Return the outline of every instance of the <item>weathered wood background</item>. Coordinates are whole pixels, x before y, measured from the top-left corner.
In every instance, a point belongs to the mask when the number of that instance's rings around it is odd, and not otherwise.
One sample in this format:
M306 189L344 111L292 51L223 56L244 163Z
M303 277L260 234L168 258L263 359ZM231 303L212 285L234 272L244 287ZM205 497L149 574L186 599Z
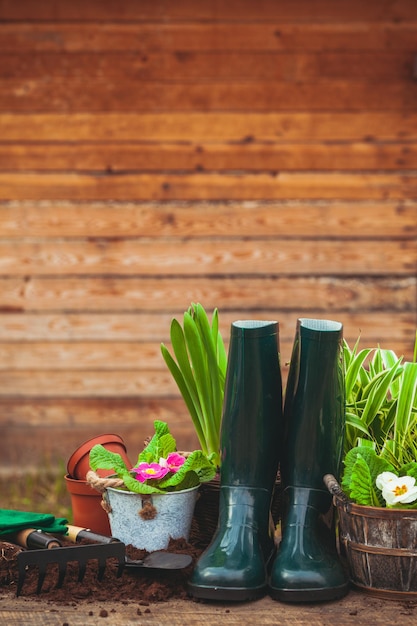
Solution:
M159 342L168 340L171 317L180 316L192 301L219 308L223 336L227 342L231 321L240 318L279 319L283 364L288 361L297 317L308 316L341 320L350 343L361 333L363 347L380 344L412 359L417 314L417 3L413 0L258 0L175 0L86 0L60 1L0 0L0 466L24 468L64 460L83 439L107 431L123 435L133 459L156 418L168 420L182 447L195 444L186 410L160 354Z

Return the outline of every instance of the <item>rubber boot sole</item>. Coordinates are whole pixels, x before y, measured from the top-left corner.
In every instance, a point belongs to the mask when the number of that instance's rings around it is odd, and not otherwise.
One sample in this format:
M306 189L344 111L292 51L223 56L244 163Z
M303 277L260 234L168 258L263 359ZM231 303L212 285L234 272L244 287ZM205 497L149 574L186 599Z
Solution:
M258 588L220 587L211 587L195 586L189 583L188 588L188 593L194 598L203 600L226 601L235 601L239 602L256 600L262 598L267 594L268 590L266 585Z
M337 587L329 588L291 589L274 589L270 587L268 591L269 594L272 599L282 602L294 603L311 602L324 602L341 599L349 592L349 583L346 583Z

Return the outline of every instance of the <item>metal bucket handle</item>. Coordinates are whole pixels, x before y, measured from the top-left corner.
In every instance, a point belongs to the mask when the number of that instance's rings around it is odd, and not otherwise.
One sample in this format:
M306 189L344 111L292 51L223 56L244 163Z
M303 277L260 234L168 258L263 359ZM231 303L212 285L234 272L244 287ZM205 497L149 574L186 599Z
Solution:
M334 498L336 504L346 510L350 509L351 502L343 491L340 485L334 475L330 474L327 474L323 476L323 481L328 490Z

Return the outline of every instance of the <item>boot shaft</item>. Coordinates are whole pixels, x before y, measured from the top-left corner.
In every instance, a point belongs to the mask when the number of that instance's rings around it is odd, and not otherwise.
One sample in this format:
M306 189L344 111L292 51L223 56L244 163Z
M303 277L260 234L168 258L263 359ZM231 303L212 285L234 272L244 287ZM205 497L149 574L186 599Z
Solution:
M284 409L285 434L281 472L285 485L323 489L323 475L328 472L338 476L342 452L345 417L345 397L342 352L342 324L334 321L300 318L298 322L289 372Z
M221 436L221 482L225 485L241 485L253 487L264 487L272 491L277 471L280 454L280 441L282 425L282 385L279 355L279 336L278 323L273 321L263 321L247 320L232 323L225 389Z

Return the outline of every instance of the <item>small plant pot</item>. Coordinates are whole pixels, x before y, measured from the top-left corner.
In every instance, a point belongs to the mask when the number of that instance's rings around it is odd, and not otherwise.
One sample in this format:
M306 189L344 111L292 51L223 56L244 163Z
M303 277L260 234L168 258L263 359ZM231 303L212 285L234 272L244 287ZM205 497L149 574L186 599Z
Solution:
M73 453L69 459L67 465L67 470L69 477L74 479L85 480L86 474L90 469L89 458L89 454L93 446L100 444L112 452L119 453L129 469L133 466L127 456L126 447L123 440L119 435L113 434L102 434L86 441L79 446ZM96 472L102 478L114 473L114 470L107 470L101 469Z
M65 479L67 489L70 494L72 507L73 523L77 526L90 529L96 533L108 536L111 534L109 520L107 514L101 505L102 495L95 490L84 480L73 479L66 474Z
M110 487L106 488L103 497L109 509L108 514L112 536L129 545L150 552L167 548L170 540L182 538L189 540L191 525L199 487L199 486L186 490L161 494L143 495Z

